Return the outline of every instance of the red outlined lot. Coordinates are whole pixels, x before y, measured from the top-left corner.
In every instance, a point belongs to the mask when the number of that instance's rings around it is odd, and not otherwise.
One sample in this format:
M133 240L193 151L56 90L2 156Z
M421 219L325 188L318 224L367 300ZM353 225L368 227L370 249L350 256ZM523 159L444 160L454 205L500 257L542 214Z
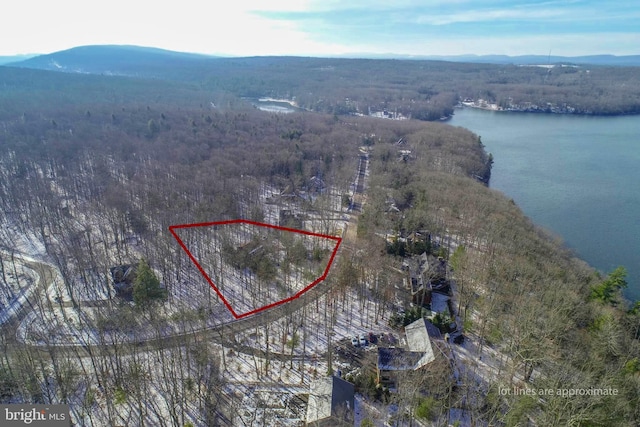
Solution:
M244 219L238 219L224 221L174 225L169 227L169 230L206 280L218 295L221 300L236 319L243 318L286 303L296 299L309 290L324 280L325 280L336 255L342 240L340 237L316 233L304 230L290 228L252 221ZM292 295L274 302L271 302L263 306L241 313L236 312L228 299L218 287L178 234L177 230L183 229L187 229L222 226L228 226L234 224L245 224L285 232L296 233L300 235L311 236L315 238L328 239L335 242L335 246L332 251L322 275Z

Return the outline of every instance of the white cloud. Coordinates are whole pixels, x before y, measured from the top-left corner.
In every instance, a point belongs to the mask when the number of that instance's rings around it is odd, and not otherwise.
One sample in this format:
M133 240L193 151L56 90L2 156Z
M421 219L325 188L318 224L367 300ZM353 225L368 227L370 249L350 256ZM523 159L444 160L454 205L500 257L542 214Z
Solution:
M551 22L562 22L572 25L588 22L598 22L602 23L606 21L610 24L618 21L631 19L640 17L640 12L637 5L633 6L623 3L595 4L567 0L563 1L552 1L540 3L521 3L505 4L491 8L485 1L483 9L481 1L466 10L452 9L450 13L445 11L448 9L432 10L427 13L418 15L417 22L435 25L445 25L459 23L502 21L506 20Z
M475 10L456 12L449 14L427 14L421 15L416 18L416 22L421 24L440 25L445 25L457 23L482 22L504 20L533 20L557 18L567 16L567 11L559 9L548 9L534 10L528 9L517 8L513 9Z
M631 55L638 54L638 46L640 46L640 33L632 34L611 32L598 34L588 33L578 33L558 35L513 35L508 37L500 36L448 36L430 37L408 43L403 43L397 40L387 44L377 44L375 50L366 50L368 46L358 46L351 52L392 53L411 55L455 55L470 54L485 55L490 54L519 55L531 54L546 55L551 51L552 55L569 56L577 56L599 54Z
M429 54L466 53L501 53L518 54L547 52L556 45L567 45L567 52L597 52L637 54L638 33L628 34L607 33L560 36L525 36L517 33L500 37L482 36L489 33L491 22L507 20L538 20L542 22L563 22L563 31L569 32L569 22L587 17L592 20L607 16L611 22L616 14L625 13L626 18L638 13L637 9L610 7L598 14L584 8L571 13L563 7L564 2L522 3L518 6L506 7L503 0L481 2L468 0L350 0L233 0L223 3L204 3L199 0L182 0L171 5L145 0L113 0L106 2L79 0L20 0L4 6L0 24L0 55L23 53L45 53L86 44L132 44L195 52L240 55L323 55L353 52ZM364 26L351 28L349 23L308 19L304 21L271 19L258 12L307 12L332 10L373 12L366 17L373 23L391 23L400 30L376 31L367 36L371 41L358 44L352 40L363 40L363 35L355 32ZM428 24L439 28L447 23L483 22L487 30L464 39L455 33L440 37L425 36L415 32L415 23ZM414 24L412 35L403 31L401 23ZM414 14L410 10L426 11L430 13ZM332 43L325 41L332 34ZM492 9L480 9L483 4Z
M308 2L308 11L330 11L353 10L382 11L410 9L430 9L442 7L450 7L456 5L469 4L473 4L475 0L346 0L313 0Z

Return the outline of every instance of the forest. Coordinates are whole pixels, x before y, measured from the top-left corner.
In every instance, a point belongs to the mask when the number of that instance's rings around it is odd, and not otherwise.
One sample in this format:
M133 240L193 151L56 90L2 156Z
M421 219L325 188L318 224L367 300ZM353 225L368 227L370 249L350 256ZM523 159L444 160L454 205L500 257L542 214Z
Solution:
M455 283L452 301L467 343L450 351L461 356L453 370L449 360L439 360L427 374L401 376L396 393L383 392L372 383L365 350L359 349L363 366L348 373L366 402L362 426L393 406L407 405L407 413L388 414L401 426L419 419L425 425L637 425L640 420L640 308L623 299L624 270L602 276L529 221L509 199L488 187L492 159L477 136L464 129L422 120L388 120L352 115L357 111L391 109L429 120L446 116L461 98L514 99L572 103L584 113L612 114L638 112L638 75L628 68L537 68L413 61L286 58L188 59L173 67L141 66L134 76L66 73L0 66L0 257L1 319L0 398L3 402L67 403L76 425L285 425L281 414L291 410L310 381L348 366L337 358L351 336L377 329L392 331L391 318L415 309L401 289L404 258L389 251L389 236L429 235L432 245L423 248L446 263ZM242 219L275 223L286 215L320 232L342 236L345 242L325 283L296 301L235 322L169 233L170 225ZM234 271L260 271L260 281L274 278L268 259L279 259L271 249L250 257L263 243L255 239L245 246L225 239L227 261ZM108 272L113 266L142 265L137 283L162 284L162 298L137 297L135 305L116 296ZM285 97L308 111L284 114L262 112L242 97ZM525 390L585 390L596 388L616 389L616 395L551 395L538 398ZM258 388L277 382L291 388L282 401L272 402ZM360 171L365 181L361 212L348 211ZM291 268L325 259L302 245ZM205 253L205 236L195 233L189 241ZM366 173L360 166L366 151Z
M242 98L270 97L294 100L299 107L318 112L341 115L359 113L365 115L375 111L393 111L414 119L434 121L451 115L456 104L465 99L482 100L505 107L538 112L561 111L565 113L608 115L640 113L640 78L635 67L553 63L537 66L467 63L426 60L364 59L285 57L217 58L132 47L110 46L85 46L33 58L10 65L29 68L67 71L72 73L114 75L149 78L182 83L189 82L193 87L207 91L223 91Z

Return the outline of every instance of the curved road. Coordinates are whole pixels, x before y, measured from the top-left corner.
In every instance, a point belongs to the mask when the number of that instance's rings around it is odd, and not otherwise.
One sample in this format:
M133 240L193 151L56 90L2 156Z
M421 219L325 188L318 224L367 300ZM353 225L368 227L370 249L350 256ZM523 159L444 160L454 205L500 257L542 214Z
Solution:
M125 346L138 351L159 346L180 344L179 340L171 339L192 336L196 339L209 339L241 352L251 354L262 353L262 351L239 345L235 340L235 336L240 333L277 320L300 309L330 291L331 287L330 281L324 280L296 299L289 302L255 314L250 316L204 329L150 339L142 341L124 343ZM352 250L355 246L355 242L358 216L362 208L369 158L368 154L361 153L359 157L358 169L354 184L355 190L348 225L343 235L341 250ZM42 262L32 261L26 261L25 265L38 273L39 277L35 286L40 299L58 274L55 267ZM4 326L11 329L10 335L12 344L17 345L21 344L40 348L44 351L49 351L50 347L20 342L16 337L17 329L20 324L34 307L27 299L28 304L22 305L16 312L15 318ZM93 348L110 349L111 344L97 345L70 344L51 346L58 350L72 350L76 352L81 348L90 354ZM106 305L107 301L82 302L82 307L94 307ZM269 357L290 360L292 355L270 353ZM59 307L72 307L72 302L51 303Z

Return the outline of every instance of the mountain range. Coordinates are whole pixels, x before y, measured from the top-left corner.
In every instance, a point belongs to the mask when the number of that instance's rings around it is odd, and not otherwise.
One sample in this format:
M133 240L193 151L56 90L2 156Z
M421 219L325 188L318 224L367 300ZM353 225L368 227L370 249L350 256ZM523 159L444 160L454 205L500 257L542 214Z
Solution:
M142 74L146 76L163 75L163 68L170 66L185 69L196 64L204 65L222 57L192 53L178 52L156 48L127 45L92 45L77 47L48 54L10 57L0 57L0 65L78 73L136 76ZM578 56L574 57L535 55L510 56L502 55L416 56L386 54L354 54L337 56L342 58L398 59L409 60L431 60L455 62L524 65L548 65L569 64L573 65L640 66L640 55L621 56L607 55Z
M4 64L18 67L77 73L94 74L121 75L134 76L142 74L146 76L153 76L153 70L159 70L169 66L191 66L216 57L192 53L178 52L156 48L127 45L90 45L77 47L48 54L34 56L29 59Z
M29 59L36 56L40 56L37 54L24 54L22 55L18 55L0 56L0 65L10 64L11 63L15 63Z

